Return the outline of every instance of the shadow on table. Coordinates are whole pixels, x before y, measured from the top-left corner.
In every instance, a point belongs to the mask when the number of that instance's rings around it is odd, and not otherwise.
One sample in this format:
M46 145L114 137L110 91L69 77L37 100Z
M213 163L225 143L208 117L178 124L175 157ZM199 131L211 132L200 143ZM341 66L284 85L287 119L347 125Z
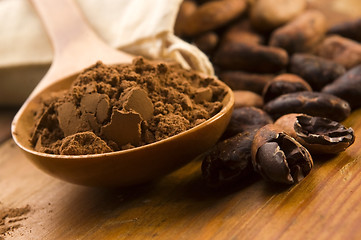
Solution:
M11 123L18 109L17 108L1 107L0 108L0 144L5 141L9 139L11 136Z

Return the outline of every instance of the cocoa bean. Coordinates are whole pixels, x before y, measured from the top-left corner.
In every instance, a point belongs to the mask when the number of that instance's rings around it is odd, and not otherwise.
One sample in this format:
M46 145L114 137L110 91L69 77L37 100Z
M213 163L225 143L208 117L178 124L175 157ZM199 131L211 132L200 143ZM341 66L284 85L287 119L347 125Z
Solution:
M183 29L183 33L187 36L193 36L212 30L214 30L226 24L241 15L245 10L247 5L245 0L221 0L219 1L213 1L207 2L199 6L195 12L185 20L185 24L187 27Z
M254 137L251 153L254 170L260 174L265 179L269 181L286 184L293 184L298 182L308 175L311 170L313 165L313 161L311 156L307 149L300 144L296 140L285 133L278 127L272 124L268 124L258 130Z
M249 21L247 20L243 20L235 23L230 26L222 35L222 42L226 42L224 43L227 44L227 42L240 42L252 44L264 44L264 37L258 33L253 30Z
M261 74L251 73L239 71L223 71L218 74L219 78L228 85L231 89L236 90L246 90L261 94L266 84L273 79L274 75L270 74Z
M361 18L358 18L358 19L351 21L344 22L337 24L333 26L328 30L328 34L334 35L332 34L334 34L342 36L356 41L361 42Z
M360 64L361 64L361 44L352 40L340 36L334 35L326 38L318 47L315 54L324 58L332 60L342 65L347 69L349 69Z
M203 52L208 55L211 55L214 51L217 45L218 45L219 39L218 35L214 32L209 32L202 34L195 38L194 40L194 44Z
M257 30L264 31L270 31L288 22L294 18L298 15L302 13L306 6L306 0L257 0L250 10L250 17L252 24Z
M348 71L343 75L330 84L325 86L322 90L322 92L335 95L343 99L349 103L352 109L355 109L361 107L361 64Z
M184 0L181 4L179 9L177 17L175 22L174 29L174 33L178 36L183 36L186 29L188 27L186 23L187 19L197 10L197 5L194 1L190 0Z
M308 82L315 91L319 91L326 85L330 83L340 76L346 72L346 69L340 64L330 60L323 58L315 56L316 55L297 53L299 54L295 54L291 57L290 64L290 72L298 75Z
M238 91L233 91L234 95L234 100L235 98L234 104L234 108L247 107L255 107L262 108L263 104L263 101L262 96L253 92L249 91L237 90Z
M284 94L303 91L313 91L308 83L298 76L293 74L282 74L277 76L274 79L267 83L263 91L263 100L265 103L280 96Z
M284 26L277 29L271 34L270 42L270 46L279 47L284 49L290 54L297 52L304 52L312 50L323 38L326 32L326 20L323 14L316 10L308 10L300 15L296 18Z
M239 133L241 133L253 129L257 129L265 125L273 122L272 118L264 111L261 109L253 107L242 107L240 108L236 108L233 112L229 123L222 137L224 139L232 137Z
M216 52L213 58L213 63L224 69L233 70L240 70L252 72L263 73L272 73L277 72L285 68L288 63L288 55L286 51L280 48L266 46L239 42L227 42L227 44L222 43Z
M246 179L255 174L251 161L251 149L255 130L240 133L233 137L220 142L213 147L206 155L202 163L201 169L203 178L204 178L208 186L215 187L228 186L241 183L242 180Z
M279 127L309 150L311 153L326 154L335 154L343 151L353 144L355 139L353 128L347 128L341 124L335 121L333 121L327 118L315 117L304 114L288 114L279 118L275 123Z
M265 105L263 109L275 119L279 118L283 115L290 113L302 113L307 114L313 116L325 117L337 121L342 121L346 119L349 115L351 111L350 105L345 101L333 95L325 93L303 91L305 92L300 92L285 94L269 102Z

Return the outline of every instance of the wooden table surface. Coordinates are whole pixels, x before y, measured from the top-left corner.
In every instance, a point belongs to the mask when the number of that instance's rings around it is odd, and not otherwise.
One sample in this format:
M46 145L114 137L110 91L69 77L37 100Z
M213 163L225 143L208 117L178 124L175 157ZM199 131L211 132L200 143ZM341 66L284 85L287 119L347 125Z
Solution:
M155 182L127 189L96 189L69 184L44 174L29 162L19 150L12 140L7 140L0 145L0 209L30 207L30 212L23 215L21 221L8 222L8 226L20 225L5 234L5 239L119 239L317 239L361 239L361 110L354 112L345 124L354 128L357 137L355 143L345 152L331 159L315 158L315 166L311 173L299 184L288 188L268 184L261 179L253 179L231 189L216 191L206 188L201 178L200 160L195 160L183 168Z
M361 239L361 109L355 112L343 123L354 128L356 135L356 142L346 151L333 158L314 157L315 165L311 173L299 184L288 188L269 184L258 178L252 179L233 188L216 191L206 188L201 176L199 159L190 163L183 168L155 182L126 189L96 189L70 184L49 176L39 170L27 160L10 138L10 122L15 110L3 109L0 113L0 239L38 240L77 239L81 240L102 239L265 239L328 239ZM345 13L350 12L348 16L334 17L330 14L329 20L334 21L357 16L361 11L360 0L308 0L320 7L337 8ZM30 212L14 216L6 213L17 208L30 208Z

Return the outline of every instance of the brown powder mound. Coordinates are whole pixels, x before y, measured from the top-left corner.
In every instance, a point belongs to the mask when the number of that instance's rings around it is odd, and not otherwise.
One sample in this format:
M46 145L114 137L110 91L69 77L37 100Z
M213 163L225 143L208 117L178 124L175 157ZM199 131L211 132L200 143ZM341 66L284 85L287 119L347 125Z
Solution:
M132 64L115 65L107 66L100 62L84 70L75 80L69 90L55 93L42 100L42 108L35 113L36 121L31 141L36 151L54 154L74 155L103 153L136 147L158 141L185 131L205 121L220 111L226 91L212 78L205 78L193 71L182 69L177 63L153 62L139 57L134 60Z
M103 140L98 137L92 132L85 132L81 133L77 133L66 137L62 140L62 144L60 147L60 154L67 155L82 155L87 154L98 153L111 152L112 150Z
M0 211L0 240L4 240L6 236L16 229L22 226L19 222L26 219L25 215L31 211L31 209L29 205L26 206L22 208L11 208L5 209L1 208Z

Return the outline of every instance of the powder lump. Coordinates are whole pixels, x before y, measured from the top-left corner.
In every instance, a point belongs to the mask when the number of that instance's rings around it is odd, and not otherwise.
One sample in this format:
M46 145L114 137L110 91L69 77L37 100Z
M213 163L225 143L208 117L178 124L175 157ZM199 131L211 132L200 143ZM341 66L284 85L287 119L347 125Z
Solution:
M4 240L6 236L11 235L12 232L22 226L20 222L21 221L26 219L28 217L24 216L29 213L31 209L29 205L24 206L26 207L18 208L4 208L0 201L0 240Z
M99 62L83 71L72 84L69 90L52 94L41 100L42 108L35 113L36 124L30 140L36 151L54 154L76 155L87 154L96 154L127 149L155 142L185 131L205 121L217 113L223 107L221 103L226 93L225 89L212 78L202 77L194 71L182 69L177 63L153 62L140 57L134 60L132 64L127 64L107 66Z

